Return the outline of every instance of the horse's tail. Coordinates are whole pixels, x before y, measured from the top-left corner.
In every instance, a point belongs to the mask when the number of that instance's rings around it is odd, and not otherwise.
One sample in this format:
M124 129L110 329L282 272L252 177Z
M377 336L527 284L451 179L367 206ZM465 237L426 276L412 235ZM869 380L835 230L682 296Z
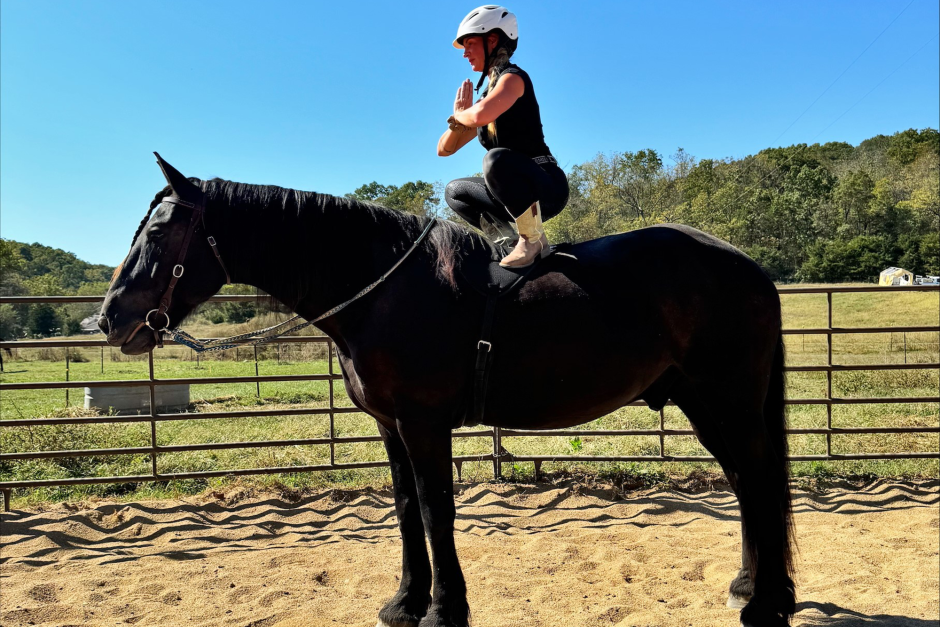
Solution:
M789 577L793 575L793 557L794 535L792 504L789 477L788 444L786 431L787 423L785 396L786 383L784 367L785 356L782 329L779 333L773 359L768 389L764 404L764 417L766 429L775 453L775 462L778 466L773 469L773 476L777 478L777 484L769 488L777 493L777 501L780 505L780 514L785 535L784 542L784 561Z

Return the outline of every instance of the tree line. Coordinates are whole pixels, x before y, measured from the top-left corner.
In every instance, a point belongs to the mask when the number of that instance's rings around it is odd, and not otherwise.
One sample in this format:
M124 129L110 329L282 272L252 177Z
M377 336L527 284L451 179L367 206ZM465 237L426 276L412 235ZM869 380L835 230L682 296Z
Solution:
M910 130L890 136L877 135L856 146L841 142L773 148L739 160L696 159L680 149L666 162L654 149L599 155L593 161L573 167L569 177L571 195L567 209L546 226L555 240L575 242L660 223L684 223L730 242L756 260L774 280L819 282L874 281L882 269L895 264L919 274L940 275L940 134L936 129Z
M567 209L545 225L552 241L577 242L662 223L684 223L728 241L757 261L776 282L874 281L881 270L894 264L921 275L940 275L940 132L929 128L872 137L855 146L842 142L769 148L740 159L697 159L680 148L668 158L651 149L598 154L593 160L572 167L568 174L570 193ZM67 252L41 245L0 239L0 295L99 295L105 293L114 267L89 264ZM94 304L0 306L0 339L77 333L81 319L97 311ZM413 214L461 220L443 204L443 184L418 181L397 186L371 182L345 195ZM259 303L221 303L204 306L198 314L213 322L245 322L266 307ZM248 286L227 286L228 293L248 293Z

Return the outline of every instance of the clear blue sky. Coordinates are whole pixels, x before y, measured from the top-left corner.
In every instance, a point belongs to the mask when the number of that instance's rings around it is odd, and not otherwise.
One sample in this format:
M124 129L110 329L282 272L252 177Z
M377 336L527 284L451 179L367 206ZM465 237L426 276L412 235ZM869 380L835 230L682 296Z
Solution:
M476 3L437 2L159 1L4 0L0 6L0 229L2 237L64 248L91 262L116 264L125 256L131 234L163 181L150 151L156 150L187 175L276 185L342 195L367 182L445 181L479 171L483 150L473 143L451 158L438 158L434 150L461 80L476 76L450 43L460 20ZM873 135L940 125L940 10L935 0L653 2L516 0L508 6L519 18L521 42L514 60L533 76L549 147L567 169L603 152L653 148L668 156L681 146L698 158L741 157L772 145L837 141L857 143ZM830 89L784 134L785 130L831 85Z

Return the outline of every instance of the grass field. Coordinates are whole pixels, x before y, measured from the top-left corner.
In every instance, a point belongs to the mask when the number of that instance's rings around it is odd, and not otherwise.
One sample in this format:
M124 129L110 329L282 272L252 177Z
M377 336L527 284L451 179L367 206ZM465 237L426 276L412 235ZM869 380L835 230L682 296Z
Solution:
M658 455L658 436L591 436L592 429L657 429L660 415L642 407L627 407L581 427L584 434L575 438L542 436L503 438L506 450L518 455ZM148 377L147 358L130 358L110 349L71 349L67 375L63 349L21 349L7 362L2 382L127 379ZM330 424L327 415L302 416L169 421L157 424L157 444L170 445L327 437ZM329 406L330 385L325 381L209 385L192 385L190 412L218 412L235 409L322 408ZM71 425L0 428L0 451L10 452L150 446L150 423L116 423L104 425ZM937 325L940 308L938 293L835 294L833 300L834 327ZM328 446L296 446L167 453L158 456L158 470L163 473L317 464L329 462ZM933 363L940 361L938 333L883 333L834 336L833 361L838 364ZM122 455L0 462L0 481L150 473L149 455ZM834 397L905 397L936 396L940 390L940 374L935 370L906 370L833 372L832 391ZM198 492L233 480L222 478L145 484L75 486L16 491L18 503L109 495L132 499ZM837 405L831 414L834 427L939 426L940 407L937 403ZM155 376L161 378L255 375L256 361L250 348L196 361L191 351L176 347L156 352ZM0 420L97 414L83 408L82 389L37 391L7 390L0 396ZM940 469L937 459L921 460L808 462L793 464L794 475L813 478L859 474L914 477L937 476ZM717 470L717 465L697 463L635 463L559 462L543 465L543 472L587 472L657 481ZM256 365L260 375L325 374L329 368L323 344L308 344L264 348ZM940 448L938 435L833 435L832 453L937 452ZM247 482L295 487L384 485L389 481L386 468L257 476ZM827 326L827 306L825 294L783 295L785 329L807 329ZM786 335L788 366L827 364L827 345L825 335ZM821 398L826 396L826 374L793 372L788 375L788 399ZM381 443L336 444L335 459L341 463L386 459ZM377 435L374 421L363 413L336 414L335 429L337 436ZM826 406L796 406L790 407L789 422L792 428L826 427ZM791 454L825 454L826 435L792 435ZM666 436L665 451L671 455L706 455L694 437ZM491 438L457 438L454 443L455 455L486 455L492 452ZM492 478L492 463L488 460L463 465L464 480ZM203 324L193 332L211 337L241 332L245 328ZM507 476L531 478L533 464L508 462L503 469ZM676 407L665 411L666 428L688 428L688 423ZM351 407L340 380L334 384L335 406Z

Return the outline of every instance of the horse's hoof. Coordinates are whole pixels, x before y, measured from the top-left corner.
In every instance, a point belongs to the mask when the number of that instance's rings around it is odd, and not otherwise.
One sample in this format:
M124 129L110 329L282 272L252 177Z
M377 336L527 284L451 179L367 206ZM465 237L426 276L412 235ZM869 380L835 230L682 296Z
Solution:
M747 604L750 600L750 598L730 593L726 605L728 608L742 610Z
M790 622L788 616L774 612L766 612L766 610L748 607L742 611L740 623L742 627L790 627Z

